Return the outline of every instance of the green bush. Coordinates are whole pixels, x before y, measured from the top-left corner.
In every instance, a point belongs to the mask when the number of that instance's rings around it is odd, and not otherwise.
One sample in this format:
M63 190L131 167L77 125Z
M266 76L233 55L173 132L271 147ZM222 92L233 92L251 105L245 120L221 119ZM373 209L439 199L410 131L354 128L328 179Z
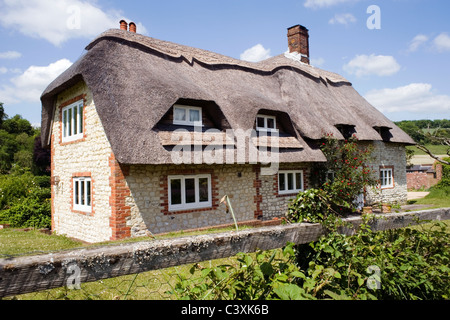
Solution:
M51 196L50 179L48 176L34 176L29 172L25 172L20 174L12 174L0 176L0 222L9 224L14 227L49 227L51 224L51 217L50 200Z
M332 200L326 191L319 189L313 189L313 188L297 194L296 198L291 201L288 207L287 218L290 222L303 222L318 223L324 221L332 212L331 206Z
M315 242L303 245L288 244L283 250L283 256L275 259L275 253L259 252L254 255L242 254L238 256L237 265L223 265L212 268L206 268L198 264L193 266L190 273L199 272L201 276L197 281L193 282L181 276L171 292L181 299L214 299L231 300L242 299L246 300L261 299L271 300L300 299L341 299L430 300L450 299L450 249L450 234L446 232L446 226L441 222L435 222L431 228L407 228L374 233L370 228L368 215L366 222L362 224L353 236L345 236L336 231L328 233Z
M47 228L51 227L51 209L50 200L46 200L42 201L35 198L25 198L24 200L14 205L10 208L6 210L0 212L0 220L7 223L12 227L24 227L43 228Z

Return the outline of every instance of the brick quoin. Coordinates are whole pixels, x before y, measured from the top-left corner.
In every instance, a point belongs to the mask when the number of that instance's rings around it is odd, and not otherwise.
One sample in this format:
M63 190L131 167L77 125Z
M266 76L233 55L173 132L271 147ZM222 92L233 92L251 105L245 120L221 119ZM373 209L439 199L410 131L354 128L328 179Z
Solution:
M257 219L262 219L263 215L263 213L260 205L262 202L262 195L260 189L262 184L260 176L261 167L259 165L255 165L254 167L253 165L253 171L255 174L255 179L253 183L253 187L255 188L255 192L254 201L256 205L256 209L254 213L254 218Z
M109 165L111 169L111 175L109 181L111 187L110 204L111 209L110 226L112 230L112 235L110 240L115 240L127 238L131 236L131 228L126 224L127 218L131 216L131 207L126 205L126 198L132 195L124 177L129 175L129 167L120 165L115 158L114 154L111 154L109 161Z

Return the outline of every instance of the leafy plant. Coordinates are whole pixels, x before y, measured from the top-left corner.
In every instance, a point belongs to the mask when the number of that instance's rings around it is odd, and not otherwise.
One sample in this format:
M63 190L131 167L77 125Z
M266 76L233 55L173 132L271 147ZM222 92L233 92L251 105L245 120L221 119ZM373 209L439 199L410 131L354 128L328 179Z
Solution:
M354 203L357 197L364 192L367 188L377 186L377 177L367 164L371 162L373 148L359 143L357 137L353 136L347 140L338 140L331 134L326 134L322 143L321 149L327 159L326 163L315 165L313 169L312 182L315 187L326 191L331 199L331 204L334 210L338 212L353 211L355 206Z
M450 234L446 232L445 225L441 222L435 222L429 228L407 228L374 233L369 226L374 216L366 215L364 221L351 237L338 232L339 221L334 220L336 228L316 241L308 244L300 245L287 244L279 256L274 252L259 252L254 255L239 254L236 265L231 264L208 268L196 264L191 270L192 275L200 273L200 278L194 281L181 276L171 293L182 299L242 299L246 300L259 299L374 299L392 299L405 300L428 299L448 299L450 295L450 270L449 266L450 252Z
M0 176L0 221L10 224L13 227L38 227L36 228L49 227L51 224L51 218L50 199L51 195L50 186L50 178L47 176L33 176L28 170L23 170L15 174Z

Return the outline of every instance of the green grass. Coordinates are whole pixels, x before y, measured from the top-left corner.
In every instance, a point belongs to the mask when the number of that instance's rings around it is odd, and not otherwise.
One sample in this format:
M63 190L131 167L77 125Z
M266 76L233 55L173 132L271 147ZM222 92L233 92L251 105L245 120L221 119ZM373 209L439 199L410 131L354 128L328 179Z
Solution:
M450 207L450 187L444 188L440 188L434 187L430 189L430 193L425 197L421 199L413 200L408 201L409 204L416 204L431 205L433 206L429 208L439 208Z
M122 240L104 242L92 244L88 244L63 236L54 234L50 235L42 233L37 230L21 231L24 229L16 229L12 228L0 229L0 258L11 256L24 255L29 255L53 252L91 246L110 245L125 243L144 241L151 241L157 239L165 239L177 237L189 236L222 232L226 232L235 230L234 226L228 228L214 229L209 229L198 231L185 232L187 231L172 232L162 235L158 235L154 238L146 237L139 237ZM244 230L250 228L246 226L240 226L238 230Z
M443 145L436 145L428 144L424 146L427 147L433 154L438 155L444 155L447 153L448 147L447 147ZM415 151L414 152L414 155L425 155L427 154L423 151L414 146L409 146L405 148Z
M23 231L19 229L6 228L0 230L0 258L4 258L6 256L13 256L27 254L37 254L76 248L83 246L83 242L76 241L63 236L53 235L49 235L42 233L37 230Z

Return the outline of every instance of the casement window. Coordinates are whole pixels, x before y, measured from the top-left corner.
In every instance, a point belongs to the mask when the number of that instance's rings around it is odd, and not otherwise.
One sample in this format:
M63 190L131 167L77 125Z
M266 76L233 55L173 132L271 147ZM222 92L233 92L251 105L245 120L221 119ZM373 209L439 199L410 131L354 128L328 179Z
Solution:
M179 125L202 126L202 108L198 107L178 105L174 105L173 110L173 124Z
M212 203L211 196L211 175L207 174L203 174L199 175L179 176L169 176L168 181L169 211L185 210L192 209L211 207Z
M278 186L279 194L288 194L297 193L304 190L303 183L303 171L299 170L295 170L293 171L279 171L278 176Z
M277 131L276 122L276 116L262 115L258 114L256 118L256 129L259 131Z
M84 101L80 100L70 105L62 108L62 142L68 142L73 141L79 139L83 137L83 115Z
M391 168L383 168L381 169L380 170L380 187L383 188L392 188L394 185L393 173L393 169Z
M86 212L91 212L92 208L92 182L90 177L73 177L73 206L74 210Z

